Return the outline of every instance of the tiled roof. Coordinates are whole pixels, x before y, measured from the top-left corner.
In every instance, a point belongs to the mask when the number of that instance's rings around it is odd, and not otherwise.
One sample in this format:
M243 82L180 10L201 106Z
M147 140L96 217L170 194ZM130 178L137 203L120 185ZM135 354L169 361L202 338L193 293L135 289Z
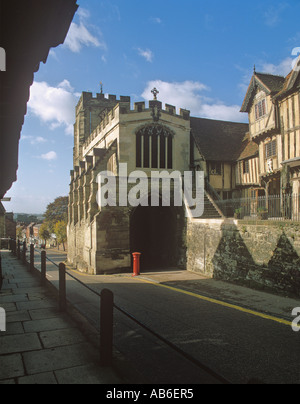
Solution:
M241 112L249 112L250 107L252 104L254 95L256 92L258 87L265 91L268 94L273 96L283 89L286 80L285 77L281 76L264 73L259 73L255 72L252 78L247 91L241 110Z
M259 153L259 149L257 144L254 142L250 140L250 135L251 134L247 133L243 141L241 152L239 157L238 160L243 160L251 158L257 157Z
M292 90L296 87L294 86L297 85L299 86L299 71L297 70L292 70L287 76L285 80L285 82L281 90L276 94L275 99L284 97L285 96Z
M191 124L192 134L199 151L207 161L214 161L235 162L239 157L243 146L243 142L245 135L249 130L248 124L212 120L208 119L191 117Z
M285 77L263 73L255 73L256 77L260 80L269 91L274 94L278 92L282 89L285 82Z

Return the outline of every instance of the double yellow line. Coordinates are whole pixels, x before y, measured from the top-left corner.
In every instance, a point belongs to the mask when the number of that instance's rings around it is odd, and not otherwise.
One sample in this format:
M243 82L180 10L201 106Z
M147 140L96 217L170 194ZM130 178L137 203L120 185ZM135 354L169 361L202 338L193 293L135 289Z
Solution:
M140 281L146 283L163 288L179 293L187 295L204 301L215 304L235 310L258 317L268 320L270 320L280 324L285 325L292 327L292 322L279 318L249 309L215 299L191 292L180 289L162 284L140 278L134 278ZM300 330L300 325L298 327Z

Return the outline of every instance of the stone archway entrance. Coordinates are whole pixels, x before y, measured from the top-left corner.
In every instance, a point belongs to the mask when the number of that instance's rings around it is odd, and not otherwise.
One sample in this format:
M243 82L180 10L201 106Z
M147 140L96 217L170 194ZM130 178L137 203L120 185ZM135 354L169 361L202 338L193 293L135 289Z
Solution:
M179 221L177 209L170 207L146 207L138 206L132 213L130 223L130 246L131 252L138 252L142 253L141 262L142 269L161 269L174 266L178 267L180 252L179 244L181 244L182 232L178 223Z

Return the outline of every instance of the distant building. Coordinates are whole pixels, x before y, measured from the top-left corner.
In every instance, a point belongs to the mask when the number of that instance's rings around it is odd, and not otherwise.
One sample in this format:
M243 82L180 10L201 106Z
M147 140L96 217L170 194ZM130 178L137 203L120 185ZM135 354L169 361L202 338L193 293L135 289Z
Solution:
M34 229L35 223L32 223L26 227L26 238L28 243L29 243L33 242L34 236Z
M35 224L33 227L33 237L36 242L38 242L40 238L40 229L42 225L43 224Z
M14 221L14 217L13 213L7 213L2 203L0 201L0 238L7 238L16 239L16 222Z

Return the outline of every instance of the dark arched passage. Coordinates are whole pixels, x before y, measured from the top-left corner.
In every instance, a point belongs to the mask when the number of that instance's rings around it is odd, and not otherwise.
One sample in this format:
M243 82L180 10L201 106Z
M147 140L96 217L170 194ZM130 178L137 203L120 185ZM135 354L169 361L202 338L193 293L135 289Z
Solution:
M132 212L130 226L130 236L131 252L140 252L142 255L141 259L142 269L159 269L178 265L180 249L178 247L181 237L181 232L178 226L180 216L176 208L168 207L145 207L139 206Z

